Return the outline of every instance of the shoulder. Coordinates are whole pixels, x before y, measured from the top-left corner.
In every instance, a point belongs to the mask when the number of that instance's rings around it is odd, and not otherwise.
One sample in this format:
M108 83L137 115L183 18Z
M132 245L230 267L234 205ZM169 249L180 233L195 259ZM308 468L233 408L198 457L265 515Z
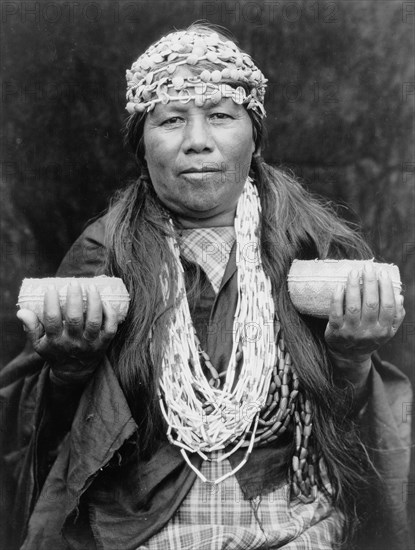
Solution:
M107 216L104 215L89 225L87 227L75 242L66 254L59 267L56 275L59 277L73 277L80 276L84 277L95 276L103 274L106 255L105 240Z

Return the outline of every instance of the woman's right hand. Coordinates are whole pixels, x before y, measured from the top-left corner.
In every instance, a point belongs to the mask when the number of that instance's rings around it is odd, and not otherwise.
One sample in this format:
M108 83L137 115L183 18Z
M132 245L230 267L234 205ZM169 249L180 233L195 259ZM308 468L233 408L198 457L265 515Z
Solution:
M27 309L18 310L17 316L22 322L35 351L48 362L55 377L64 382L78 382L88 379L99 364L107 348L117 332L118 324L117 314L108 303L102 302L100 295L95 285L91 284L87 291L87 309L84 315L83 308L82 292L79 283L75 282L68 287L65 311L61 310L58 293L55 287L51 287L45 292L43 323L35 313Z

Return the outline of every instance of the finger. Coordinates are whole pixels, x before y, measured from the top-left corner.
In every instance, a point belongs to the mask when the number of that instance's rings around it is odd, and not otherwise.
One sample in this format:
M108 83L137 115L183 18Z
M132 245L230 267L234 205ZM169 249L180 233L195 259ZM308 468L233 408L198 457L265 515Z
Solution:
M46 291L44 297L44 302L43 323L47 337L50 338L54 338L60 335L63 329L61 309L60 306L58 290L53 286L49 286Z
M103 310L100 295L95 285L91 284L87 289L87 309L85 325L83 336L85 340L91 342L97 339L100 333L103 320Z
M65 318L68 335L73 338L78 339L82 337L84 321L83 308L83 303L82 290L78 282L74 281L68 286L67 295Z
M116 312L112 307L107 301L102 301L102 303L104 314L104 326L101 332L101 339L107 346L114 337L117 331L118 327L118 316Z
M26 309L20 309L16 314L17 318L23 323L25 331L27 332L28 337L33 344L39 340L43 336L44 332L44 328L42 324L36 314L30 310Z
M333 294L331 301L330 311L329 318L329 327L335 331L340 329L343 325L344 307L344 300L345 292L344 285L338 284Z
M349 275L347 282L345 294L345 312L344 321L353 326L360 324L361 314L361 300L360 281L359 272L354 268Z
M380 306L379 317L379 324L383 327L388 327L392 326L398 309L396 308L394 291L391 279L389 275L386 271L382 270L379 275Z
M393 336L397 331L402 323L405 316L404 301L404 296L400 295L396 297L396 306L394 320L393 319L391 330Z
M362 308L362 314L361 316L362 322L372 324L377 323L379 315L379 286L376 274L372 263L366 263L363 272L363 285Z

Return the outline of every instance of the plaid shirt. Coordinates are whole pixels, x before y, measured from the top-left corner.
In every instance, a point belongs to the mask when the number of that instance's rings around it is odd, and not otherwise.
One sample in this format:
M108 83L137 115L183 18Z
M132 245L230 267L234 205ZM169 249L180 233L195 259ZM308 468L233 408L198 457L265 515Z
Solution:
M325 496L319 494L315 502L305 504L297 500L290 502L290 489L288 483L269 493L246 501L234 475L217 485L206 483L197 478L191 490L176 513L164 529L136 550L232 550L274 549L281 548L288 550L331 550L341 537L343 523L341 515L333 510ZM215 479L231 470L228 459L221 462L203 462L202 473L209 479Z
M231 226L227 227L191 229L181 230L179 236L179 244L182 255L187 259L200 265L208 277L216 293L218 293L223 276L229 257L232 246L235 240L235 229Z

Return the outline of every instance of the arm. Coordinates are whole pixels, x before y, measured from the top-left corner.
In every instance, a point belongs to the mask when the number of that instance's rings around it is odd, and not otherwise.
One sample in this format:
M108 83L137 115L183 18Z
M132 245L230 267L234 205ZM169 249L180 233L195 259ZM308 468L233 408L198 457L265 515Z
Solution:
M373 364L367 382L367 395L366 406L357 419L360 436L370 459L377 472L370 480L360 500L358 513L363 523L357 534L357 550L406 550L410 547L408 539L407 494L409 483L409 477L411 446L411 417L412 391L408 379L394 366L381 360L375 353L372 359Z
M360 289L359 279L354 272L350 275L345 289L340 287L333 298L329 320L325 336L333 366L334 378L338 386L352 388L354 395L353 411L357 412L356 421L362 442L377 474L372 476L359 501L359 516L363 522L356 535L357 549L376 550L382 548L405 550L407 546L407 526L405 493L408 482L410 449L410 419L404 411L409 409L412 397L409 382L395 367L381 361L376 352L378 348L394 336L404 318L403 297L395 294L389 277L383 273L377 281L372 265L363 272L363 293Z
M81 323L79 316L80 300L79 289L75 288L70 290L68 298L70 308L69 315L71 319L66 331L73 338L72 347L65 339L62 328L62 321L67 321L62 316L53 291L49 292L47 298L49 315L48 324L49 342L46 342L43 325L28 311L18 315L26 326L28 333L28 347L41 359L48 361L49 371L49 378L47 388L49 399L48 405L58 412L58 417L63 417L64 423L68 424L75 411L77 403L84 387L90 379L94 370L89 357L79 356L77 347ZM104 244L105 228L105 216L90 225L76 241L65 256L57 272L57 277L93 277L104 273L105 248ZM92 340L96 336L97 330L96 324L102 319L103 311L96 289L89 289L89 316L87 337ZM59 348L62 344L71 357ZM97 356L94 363L100 363Z
M38 319L30 312L22 312L28 333L28 341L24 350L0 372L1 439L0 462L1 485L4 491L0 503L2 508L0 533L2 542L12 540L17 531L25 525L35 500L63 439L69 430L81 396L99 361L88 363L75 352L71 358L58 353L58 346L54 347L55 355L49 353L44 341L48 338ZM103 273L104 243L104 220L100 219L88 228L66 255L56 276L94 276ZM56 310L56 296L51 292L48 297L48 310L54 304L55 311L49 314L48 333L56 343L59 328L56 319L63 321L61 312ZM70 324L76 335L76 325L81 322L75 310L79 305L79 292L75 289L70 298L72 309ZM95 305L89 319L97 317L100 306ZM92 291L92 301L97 298ZM88 332L90 338L95 334L92 328L92 334ZM11 541L8 547L15 547Z

